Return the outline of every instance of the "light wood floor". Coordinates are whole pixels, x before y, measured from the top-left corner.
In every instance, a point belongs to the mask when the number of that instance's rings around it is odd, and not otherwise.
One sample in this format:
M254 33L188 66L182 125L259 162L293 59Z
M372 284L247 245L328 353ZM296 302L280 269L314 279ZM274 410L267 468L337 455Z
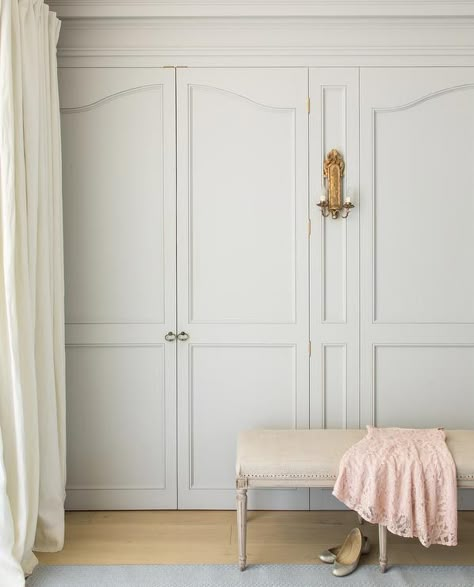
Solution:
M37 553L42 564L129 564L192 563L237 563L237 535L234 511L126 511L122 512L71 512L66 515L66 539L64 551L57 553ZM357 521L355 514L350 512L281 512L260 511L249 513L248 536L248 563L318 563L318 551L340 543ZM400 564L451 564L474 565L474 512L459 512L459 544L456 548L436 546L426 549L416 540L400 538L389 534L389 562ZM373 546L370 554L362 559L368 563L377 563L377 527L364 523L363 532L369 536Z

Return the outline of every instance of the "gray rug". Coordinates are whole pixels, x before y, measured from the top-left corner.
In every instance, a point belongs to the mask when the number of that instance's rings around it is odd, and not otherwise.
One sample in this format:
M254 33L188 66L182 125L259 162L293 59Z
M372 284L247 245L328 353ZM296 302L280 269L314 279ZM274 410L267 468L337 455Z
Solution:
M356 572L345 578L332 577L330 565L265 565L250 565L242 574L235 565L142 565L86 566L39 566L26 583L27 587L328 587L334 585L352 587L474 587L474 566L394 566L382 575L376 565L364 565L359 567Z

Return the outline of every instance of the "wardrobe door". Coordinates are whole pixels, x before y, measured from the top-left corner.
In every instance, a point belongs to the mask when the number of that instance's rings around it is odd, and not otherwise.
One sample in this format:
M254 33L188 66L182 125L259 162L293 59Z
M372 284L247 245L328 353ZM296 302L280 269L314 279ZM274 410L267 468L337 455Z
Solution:
M355 68L311 68L309 77L311 103L310 126L310 199L312 225L311 244L311 401L310 428L359 428L359 422L359 252L358 248L359 236L359 70ZM347 218L324 218L317 204L324 190L323 173L324 160L332 149L336 149L343 158L345 165L342 181L343 198L350 194L356 206ZM311 494L311 509L337 509L341 505L332 495L332 490L312 489Z
M361 70L361 218L363 223L361 233L361 311L362 424L385 426L472 428L474 409L474 256L474 68L391 68Z
M176 508L176 427L175 423L176 343L165 341L166 332L175 330L175 122L174 71L165 69L85 68L69 68L60 70L60 91L62 114L66 304L68 484L67 489L67 508L74 509Z
M308 297L307 99L307 69L177 69L178 185L178 331L183 332L178 343L179 508L235 508L235 449L238 431L250 428L307 428L309 416L308 377L309 366ZM308 508L308 490L250 491L250 508Z

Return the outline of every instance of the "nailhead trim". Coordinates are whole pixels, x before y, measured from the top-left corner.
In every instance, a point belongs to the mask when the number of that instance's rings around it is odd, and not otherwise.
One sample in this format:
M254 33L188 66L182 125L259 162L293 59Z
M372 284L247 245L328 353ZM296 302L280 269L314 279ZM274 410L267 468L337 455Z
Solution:
M312 475L304 474L249 474L244 476L244 478L287 478L291 479L295 478L300 479L298 478L306 479L304 478L311 479L336 479L336 475L332 474L316 474Z
M338 477L333 474L315 474L311 475L305 474L248 474L239 478L243 479L308 479L335 479ZM462 480L474 480L474 474L469 474L465 475L457 475L457 479Z

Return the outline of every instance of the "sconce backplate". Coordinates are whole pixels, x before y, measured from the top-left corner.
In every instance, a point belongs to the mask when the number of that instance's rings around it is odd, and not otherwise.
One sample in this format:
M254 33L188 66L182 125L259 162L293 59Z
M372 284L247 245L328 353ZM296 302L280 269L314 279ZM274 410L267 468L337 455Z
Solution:
M329 197L328 208L333 218L337 218L339 211L343 208L342 199L342 177L344 173L345 166L343 158L341 154L336 149L332 149L328 154L324 162L323 172L327 182L328 195Z

